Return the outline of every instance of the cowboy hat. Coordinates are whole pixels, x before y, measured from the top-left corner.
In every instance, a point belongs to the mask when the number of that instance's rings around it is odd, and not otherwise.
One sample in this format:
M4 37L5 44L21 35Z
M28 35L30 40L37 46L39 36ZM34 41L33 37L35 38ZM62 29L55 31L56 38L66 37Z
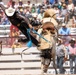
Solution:
M9 16L13 16L14 12L15 14L15 9L11 7L9 7L9 8L5 10L6 15Z
M64 7L67 5L64 3L63 6Z
M75 43L76 42L75 38L70 38L72 39L68 42L71 43Z
M38 14L37 13L33 13L32 15L33 17L37 17Z
M62 26L66 26L65 22L64 24L63 22Z
M61 41L63 39L59 38L57 39Z
M58 38L58 41L62 43L64 41L60 38Z

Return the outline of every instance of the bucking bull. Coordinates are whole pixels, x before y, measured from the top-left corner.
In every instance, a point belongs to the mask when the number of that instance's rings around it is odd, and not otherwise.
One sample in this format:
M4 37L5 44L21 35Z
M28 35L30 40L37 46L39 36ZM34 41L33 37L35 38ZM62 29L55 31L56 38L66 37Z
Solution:
M38 50L40 50L41 51L41 68L43 72L47 72L48 69L50 64L51 60L53 60L53 66L57 75L57 70L56 70L56 62L55 61L56 36L55 36L55 29L52 29L50 30L50 28L48 28L49 27L49 23L50 25L53 25L53 23L50 22L47 22L43 24L43 27L42 27L43 29L42 29L42 32L39 34L44 37L44 38L39 38L39 44L37 48L38 48ZM47 25L47 26L46 26ZM45 39L44 39L45 38Z
M19 14L18 11L15 10L15 9L8 7L10 8L5 8L4 5L0 4L0 6L11 23L19 29L27 38L28 39L24 39L28 41L29 41L29 37L30 34L30 37L32 42L36 47L37 45L37 47L41 52L41 59L42 57L41 64L42 62L41 66L42 65L41 67L43 71L43 72L47 72L49 66L51 61L51 58L53 58L53 65L55 69L56 75L57 73L57 72L55 60L55 51L56 41L55 37L58 37L56 36L57 32L56 31L57 23L55 19L55 14L53 10L54 9L50 9L45 11L43 20L42 25L42 31L40 31L40 36L43 36L45 38L39 38L39 40L38 40L35 38L29 33L28 36L27 29L30 29L28 28L32 29L32 27L28 19L25 17Z
M42 28L39 29L38 32L41 36L42 35L45 39L46 37L46 40L42 38L39 38L39 36L37 36L38 41L39 39L39 43L38 50L42 51L41 52L41 68L43 72L47 72L48 69L50 64L51 60L53 60L53 66L55 70L56 75L57 73L57 69L55 60L56 56L55 58L56 55L55 54L56 52L55 51L57 39L58 36L56 35L58 34L57 31L58 24L56 20L54 19L56 19L56 15L54 11L54 9L47 9L44 13L43 19L42 22Z

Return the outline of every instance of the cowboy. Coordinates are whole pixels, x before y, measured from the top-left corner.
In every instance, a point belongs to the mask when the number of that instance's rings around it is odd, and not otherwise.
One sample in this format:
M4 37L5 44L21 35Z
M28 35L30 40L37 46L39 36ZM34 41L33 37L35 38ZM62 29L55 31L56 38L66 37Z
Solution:
M63 59L67 58L67 52L66 54L67 50L66 52L66 47L65 47L61 38L58 38L58 42L56 47L56 51L57 61L57 67L59 68L59 72L60 74L64 74L66 70L64 69L63 65L65 60Z
M71 38L70 34L71 36L71 31L69 27L67 27L67 26L64 22L60 28L59 27L58 33L60 37L64 40L64 44L67 45L68 45L69 41Z
M68 48L67 48L69 52L69 56L70 64L70 73L73 74L73 73L76 74L76 42L75 38L72 38L69 42ZM73 61L75 66L74 67L74 72L73 69Z
M28 28L32 29L32 26L27 18L19 14L18 11L11 7L7 8L5 8L1 3L0 6L3 10L5 13L7 17L13 25L17 27L27 38L26 40L25 38L25 42L29 40L29 37L27 33L27 29L30 29ZM37 46L38 45L38 41L30 34L29 34L33 43Z
M41 53L40 57L41 55L41 67L42 73L47 73L51 60L52 57L53 59L53 63L54 63L53 67L54 67L56 73L57 73L55 61L55 40L50 31L51 30L47 28L47 29L44 28L41 33L40 35L44 37L45 38L39 38L39 43L40 41L38 48L37 46L38 50L40 50Z

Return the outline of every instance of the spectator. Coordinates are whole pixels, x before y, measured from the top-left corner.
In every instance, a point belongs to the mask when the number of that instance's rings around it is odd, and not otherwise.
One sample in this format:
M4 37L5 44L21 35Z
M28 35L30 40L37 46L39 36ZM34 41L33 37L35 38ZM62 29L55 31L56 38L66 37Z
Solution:
M74 5L72 1L73 0L68 0L68 7L67 5L68 10L72 10L73 12L74 8Z
M46 0L46 6L50 4L49 1L50 0Z
M4 25L10 25L10 22L6 16L3 18L3 19L1 24Z
M62 3L60 2L58 2L58 9L61 10L62 8Z
M73 0L74 5L76 6L76 0Z
M12 7L15 8L16 6L15 7L16 3L15 1L12 1Z
M41 22L42 22L43 16L43 11L44 13L43 9L41 9L39 14L38 15L37 19Z
M62 0L58 3L61 5L61 9L63 6L64 3L65 5L65 0Z
M36 12L36 8L34 3L31 8L31 13L35 13Z
M17 28L13 26L13 27L10 33L11 40L10 41L10 48L12 45L19 35L19 33L17 29L16 31Z
M19 31L17 27L11 24L10 29L10 35L12 35L12 33L13 29L16 29L14 30Z
M75 13L72 20L72 25L73 23L72 27L76 28L76 15Z
M49 0L49 1L52 6L55 2L55 0Z
M18 40L17 38L13 43L12 46L12 48L21 48L22 46L22 45Z
M12 44L11 49L12 47L12 52L14 53L15 48L21 48L22 46L22 45L18 40L18 38L15 38L15 39ZM18 37L19 36L19 32L15 32L17 33L16 37Z
M73 37L69 42L69 44L68 48L69 54L70 66L70 73L72 74L74 74L72 73L76 74L76 46L75 45L76 41ZM75 64L73 67L73 61ZM73 72L73 68L74 66L74 72Z
M58 32L60 36L61 35L70 35L70 28L67 27L65 23L63 23L61 28L60 28Z
M57 59L57 67L59 68L59 72L60 74L64 74L66 70L63 68L64 60L64 58L67 58L66 55L67 57L66 53L66 49L64 45L63 46L63 42L62 39L58 38L58 43L56 47L56 51Z
M65 3L68 4L68 0L65 0Z
M31 9L32 5L31 1L27 1L27 4Z
M40 4L37 9L37 13L40 14L40 9L41 11L42 7Z
M68 8L70 18L72 18L74 9L74 5L72 1L73 0L68 0L67 10Z
M24 16L25 16L24 11L23 13L24 9L22 8L19 10L21 15Z
M31 9L28 7L30 6L26 6L26 8L24 10L25 15L29 16L31 13Z
M62 26L58 31L59 37L60 35L62 39L63 38L66 42L63 43L66 45L68 44L71 37L70 34L70 28L67 27L65 23L63 23Z
M64 22L64 17L60 16L61 12L60 8L59 10L58 7L59 6L54 6L55 11L56 15L57 22L60 24L60 23Z
M64 21L67 25L68 21L68 14L69 14L67 9L67 5L65 4L63 4L63 9L62 7L60 16L64 18Z
M73 13L72 24L73 24L72 27L76 27L76 5L75 5Z
M18 4L19 2L19 7L23 7L23 2L24 1L20 0L19 0Z
M0 3L4 3L2 2L4 1L0 0Z
M9 0L7 4L8 7L12 6L12 0Z
M59 11L58 6L54 6L55 12L56 13L56 17L58 17L60 14L60 9Z

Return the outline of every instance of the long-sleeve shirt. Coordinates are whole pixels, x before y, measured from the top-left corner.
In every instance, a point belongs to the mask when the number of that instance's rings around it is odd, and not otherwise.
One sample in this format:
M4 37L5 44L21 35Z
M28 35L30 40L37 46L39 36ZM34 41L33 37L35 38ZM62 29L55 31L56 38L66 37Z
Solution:
M70 28L62 28L64 27L60 28L58 32L60 36L61 35L70 35Z
M70 44L67 49L68 49L68 53L71 54L72 54L76 55L76 48L75 44L73 48Z
M64 49L64 45L62 43L61 45L57 45L56 48L56 54L58 57L65 56Z

